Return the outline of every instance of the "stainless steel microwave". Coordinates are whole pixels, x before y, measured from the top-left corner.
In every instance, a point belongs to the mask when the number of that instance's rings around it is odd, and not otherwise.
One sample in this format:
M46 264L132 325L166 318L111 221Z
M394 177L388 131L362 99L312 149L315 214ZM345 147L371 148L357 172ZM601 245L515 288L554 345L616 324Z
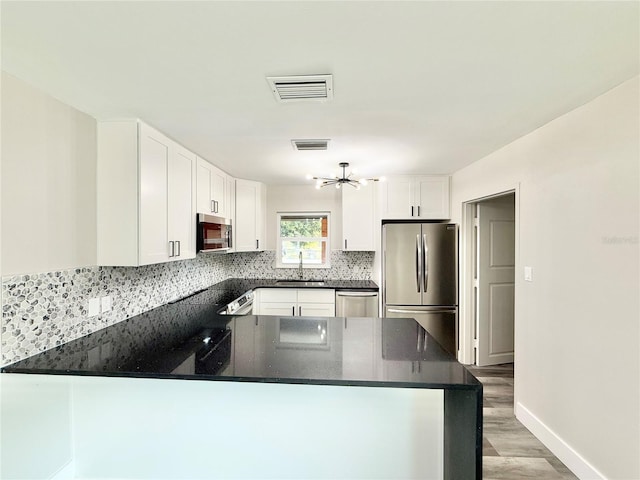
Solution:
M198 214L197 219L197 248L199 252L228 251L232 246L232 231L231 220L220 217L203 214Z

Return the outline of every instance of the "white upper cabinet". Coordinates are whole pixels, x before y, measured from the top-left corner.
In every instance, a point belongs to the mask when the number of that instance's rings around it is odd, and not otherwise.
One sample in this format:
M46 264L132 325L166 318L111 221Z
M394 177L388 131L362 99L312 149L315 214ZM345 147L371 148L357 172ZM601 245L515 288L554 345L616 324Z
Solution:
M374 237L375 217L375 199L376 185L372 184L362 187L358 190L349 186L343 186L342 191L342 247L343 251L375 251Z
M189 258L195 258L196 253L195 204L195 177L196 155L177 144L174 144L174 150L169 159L168 190L168 221L169 241L178 242L173 245L174 255L172 259L177 260Z
M227 174L205 160L197 157L197 201L196 203L197 213L201 213L210 214L226 218L230 217L228 194Z
M258 182L246 180L236 179L235 184L235 193L236 205L235 224L232 229L234 238L233 247L236 252L251 251L261 251L265 249L264 240L265 236L264 231L264 214L265 203L263 198L264 194L264 186Z
M390 178L380 185L381 213L381 219L433 219L442 220L450 218L450 176L398 176Z
M123 266L136 266L191 258L195 258L195 203L194 196L195 168L195 155L180 146L156 130L136 120L98 122L97 209L98 265Z

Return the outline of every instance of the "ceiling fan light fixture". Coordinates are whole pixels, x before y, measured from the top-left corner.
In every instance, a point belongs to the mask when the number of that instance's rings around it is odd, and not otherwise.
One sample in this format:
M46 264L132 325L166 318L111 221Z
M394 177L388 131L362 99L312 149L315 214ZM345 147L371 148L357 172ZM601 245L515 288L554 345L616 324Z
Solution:
M338 166L343 170L340 177L338 173L331 177L312 177L310 178L316 181L315 186L318 189L325 186L334 185L336 189L340 189L343 184L349 185L358 190L363 186L367 185L369 181L374 181L376 182L380 180L379 178L365 178L357 180L352 178L353 172L346 174L346 169L350 164L346 162L341 162ZM308 175L306 179L309 179Z

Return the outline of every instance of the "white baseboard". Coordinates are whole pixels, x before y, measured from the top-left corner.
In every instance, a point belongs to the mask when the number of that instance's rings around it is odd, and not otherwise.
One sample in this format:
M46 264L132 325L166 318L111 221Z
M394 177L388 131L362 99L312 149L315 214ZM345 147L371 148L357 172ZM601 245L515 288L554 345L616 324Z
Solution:
M529 410L517 401L515 410L516 418L528 429L562 462L581 480L606 480L606 477L596 469L569 445Z
M54 474L49 480L75 480L75 465L73 460L71 460Z

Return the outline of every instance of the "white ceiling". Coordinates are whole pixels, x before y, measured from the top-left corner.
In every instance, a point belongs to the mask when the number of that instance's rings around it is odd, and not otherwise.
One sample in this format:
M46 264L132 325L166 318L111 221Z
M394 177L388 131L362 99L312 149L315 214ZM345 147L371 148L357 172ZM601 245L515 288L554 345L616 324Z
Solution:
M139 117L234 176L281 184L304 183L304 174L326 175L345 160L365 176L407 173L451 173L597 96L639 73L639 2L403 2L363 1L233 2L199 1L11 2L1 2L2 68L98 119ZM264 77L271 76L333 73L334 100L324 103L277 104ZM331 138L328 151L295 152L290 139Z

